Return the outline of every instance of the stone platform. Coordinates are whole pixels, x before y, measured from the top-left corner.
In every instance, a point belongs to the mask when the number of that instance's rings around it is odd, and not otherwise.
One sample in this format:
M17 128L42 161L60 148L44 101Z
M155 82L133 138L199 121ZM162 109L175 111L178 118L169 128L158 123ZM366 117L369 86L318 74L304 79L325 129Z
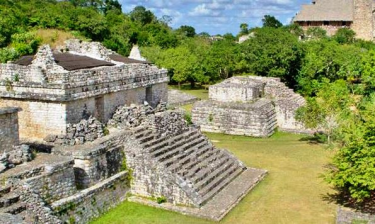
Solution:
M200 99L194 96L183 92L178 90L171 89L169 90L168 91L168 97L169 105L173 107L181 106L185 105L192 104L200 100Z
M209 201L205 204L199 208L178 206L170 203L166 203L158 204L157 202L150 200L141 197L133 196L128 199L129 201L143 204L154 207L177 212L187 215L206 219L215 221L219 221L225 217L230 211L233 208L267 175L267 171L259 169L248 168Z

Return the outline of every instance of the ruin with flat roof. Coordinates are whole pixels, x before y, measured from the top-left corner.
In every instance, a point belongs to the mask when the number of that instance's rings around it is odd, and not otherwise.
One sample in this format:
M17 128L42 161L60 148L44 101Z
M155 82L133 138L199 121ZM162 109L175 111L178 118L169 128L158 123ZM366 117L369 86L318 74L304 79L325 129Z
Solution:
M226 80L220 83L209 87L209 100L201 101L194 104L192 112L192 119L193 123L201 127L201 131L258 137L268 137L272 135L277 128L282 131L297 133L305 133L310 131L304 128L303 125L295 120L295 114L296 110L306 104L304 98L289 88L277 78L272 78L251 76L245 77L234 77Z
M150 63L121 56L105 48L99 43L89 43L76 40L70 40L62 47L52 50L48 45L42 46L34 56L26 56L13 63L0 64L0 107L18 107L23 109L19 114L20 128L20 137L40 140L51 134L62 135L66 134L66 126L70 123L77 123L82 119L92 115L102 122L107 122L118 106L127 104L148 102L152 105L156 105L161 101L167 102L167 84L169 80L166 70L158 68Z

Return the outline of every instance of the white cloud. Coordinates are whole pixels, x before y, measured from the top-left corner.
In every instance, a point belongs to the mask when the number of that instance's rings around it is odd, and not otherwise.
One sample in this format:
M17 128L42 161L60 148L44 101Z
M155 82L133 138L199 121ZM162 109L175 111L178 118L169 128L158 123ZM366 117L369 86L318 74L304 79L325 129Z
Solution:
M264 15L272 15L284 23L288 23L299 9L302 3L311 3L311 0L122 0L123 10L129 12L137 5L142 5L151 10L159 17L166 15L173 17L173 26L178 27L182 25L190 25L195 27L198 32L208 31L212 34L231 32L235 34L239 31L239 25L242 23L247 23L251 26L259 26Z

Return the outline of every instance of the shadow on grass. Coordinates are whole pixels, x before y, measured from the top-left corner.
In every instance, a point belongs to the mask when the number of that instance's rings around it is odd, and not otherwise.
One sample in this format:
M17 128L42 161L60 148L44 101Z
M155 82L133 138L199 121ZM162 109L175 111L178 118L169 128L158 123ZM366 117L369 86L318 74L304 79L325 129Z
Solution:
M327 143L327 135L326 135L323 133L317 132L316 134L315 132L313 136L306 136L302 137L299 141L305 141L309 143L310 144L323 144Z
M348 191L340 190L339 193L335 193L323 195L323 200L324 200L330 203L334 203L340 205L344 207L350 208L363 213L367 213L373 215L375 214L375 192L373 192L371 196L367 199L361 202L356 201L355 199L351 198L349 193Z

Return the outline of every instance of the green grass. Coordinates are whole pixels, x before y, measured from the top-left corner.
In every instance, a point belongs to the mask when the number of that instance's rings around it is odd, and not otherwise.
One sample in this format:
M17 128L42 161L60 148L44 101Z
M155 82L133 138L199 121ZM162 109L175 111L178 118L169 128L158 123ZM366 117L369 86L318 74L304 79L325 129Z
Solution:
M190 94L203 100L204 100L208 99L208 87L204 86L198 86L193 89L191 89L190 85L182 85L181 88L177 88L179 87L174 85L173 86L169 86L169 88L174 89L176 89L186 93Z
M332 152L319 145L313 145L300 139L304 136L282 133L278 133L267 139L207 133L207 135L218 147L228 149L248 166L269 170L269 175L234 208L220 223L232 224L253 223L330 223L334 223L336 206L324 200L324 196L332 191L326 183L322 180L321 175L324 171L324 166L329 163ZM173 212L165 211L129 202L125 202L92 223L96 224L103 223L146 224L192 224L215 223L199 219L185 216Z

